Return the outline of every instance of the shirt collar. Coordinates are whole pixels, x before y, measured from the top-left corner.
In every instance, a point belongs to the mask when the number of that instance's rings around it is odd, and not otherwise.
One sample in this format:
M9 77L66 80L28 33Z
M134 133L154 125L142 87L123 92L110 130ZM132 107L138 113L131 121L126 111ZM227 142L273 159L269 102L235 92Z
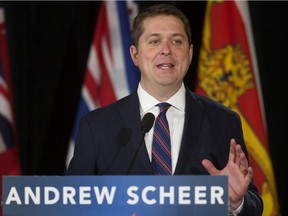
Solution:
M139 83L137 91L139 97L140 103L140 108L141 114L144 113L145 113L159 103L161 102L148 93L143 89L140 83ZM184 84L183 82L179 90L169 99L166 102L170 104L177 109L182 112L185 112L185 89Z

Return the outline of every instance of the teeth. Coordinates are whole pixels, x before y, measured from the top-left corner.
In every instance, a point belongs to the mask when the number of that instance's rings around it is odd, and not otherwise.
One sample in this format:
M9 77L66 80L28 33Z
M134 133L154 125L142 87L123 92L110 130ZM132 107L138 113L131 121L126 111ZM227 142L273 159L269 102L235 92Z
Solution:
M168 67L172 67L172 64L160 64L159 67L166 67L164 68Z

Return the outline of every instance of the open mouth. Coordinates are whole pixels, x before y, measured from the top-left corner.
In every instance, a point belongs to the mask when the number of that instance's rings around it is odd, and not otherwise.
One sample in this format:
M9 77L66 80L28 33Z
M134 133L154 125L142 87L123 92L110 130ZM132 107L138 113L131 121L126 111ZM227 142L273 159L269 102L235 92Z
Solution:
M170 69L175 66L172 64L160 64L156 66L159 68L164 69Z

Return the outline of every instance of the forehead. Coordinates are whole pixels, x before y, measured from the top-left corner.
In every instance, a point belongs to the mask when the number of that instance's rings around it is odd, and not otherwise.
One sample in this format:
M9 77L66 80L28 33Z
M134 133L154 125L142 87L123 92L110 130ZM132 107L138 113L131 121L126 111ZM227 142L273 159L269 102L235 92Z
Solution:
M147 17L143 22L143 27L144 33L148 31L176 31L185 32L184 28L184 24L181 19L173 15L157 15L159 16Z

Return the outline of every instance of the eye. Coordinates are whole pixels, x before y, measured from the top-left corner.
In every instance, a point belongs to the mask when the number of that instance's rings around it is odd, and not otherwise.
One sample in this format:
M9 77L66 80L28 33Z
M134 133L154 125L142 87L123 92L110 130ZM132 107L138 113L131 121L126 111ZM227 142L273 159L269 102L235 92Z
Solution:
M172 42L172 44L177 45L182 45L183 43L184 42L180 39L173 39Z
M158 39L154 39L152 40L151 41L150 39L149 44L153 44L151 45L156 44L157 44L161 41Z

